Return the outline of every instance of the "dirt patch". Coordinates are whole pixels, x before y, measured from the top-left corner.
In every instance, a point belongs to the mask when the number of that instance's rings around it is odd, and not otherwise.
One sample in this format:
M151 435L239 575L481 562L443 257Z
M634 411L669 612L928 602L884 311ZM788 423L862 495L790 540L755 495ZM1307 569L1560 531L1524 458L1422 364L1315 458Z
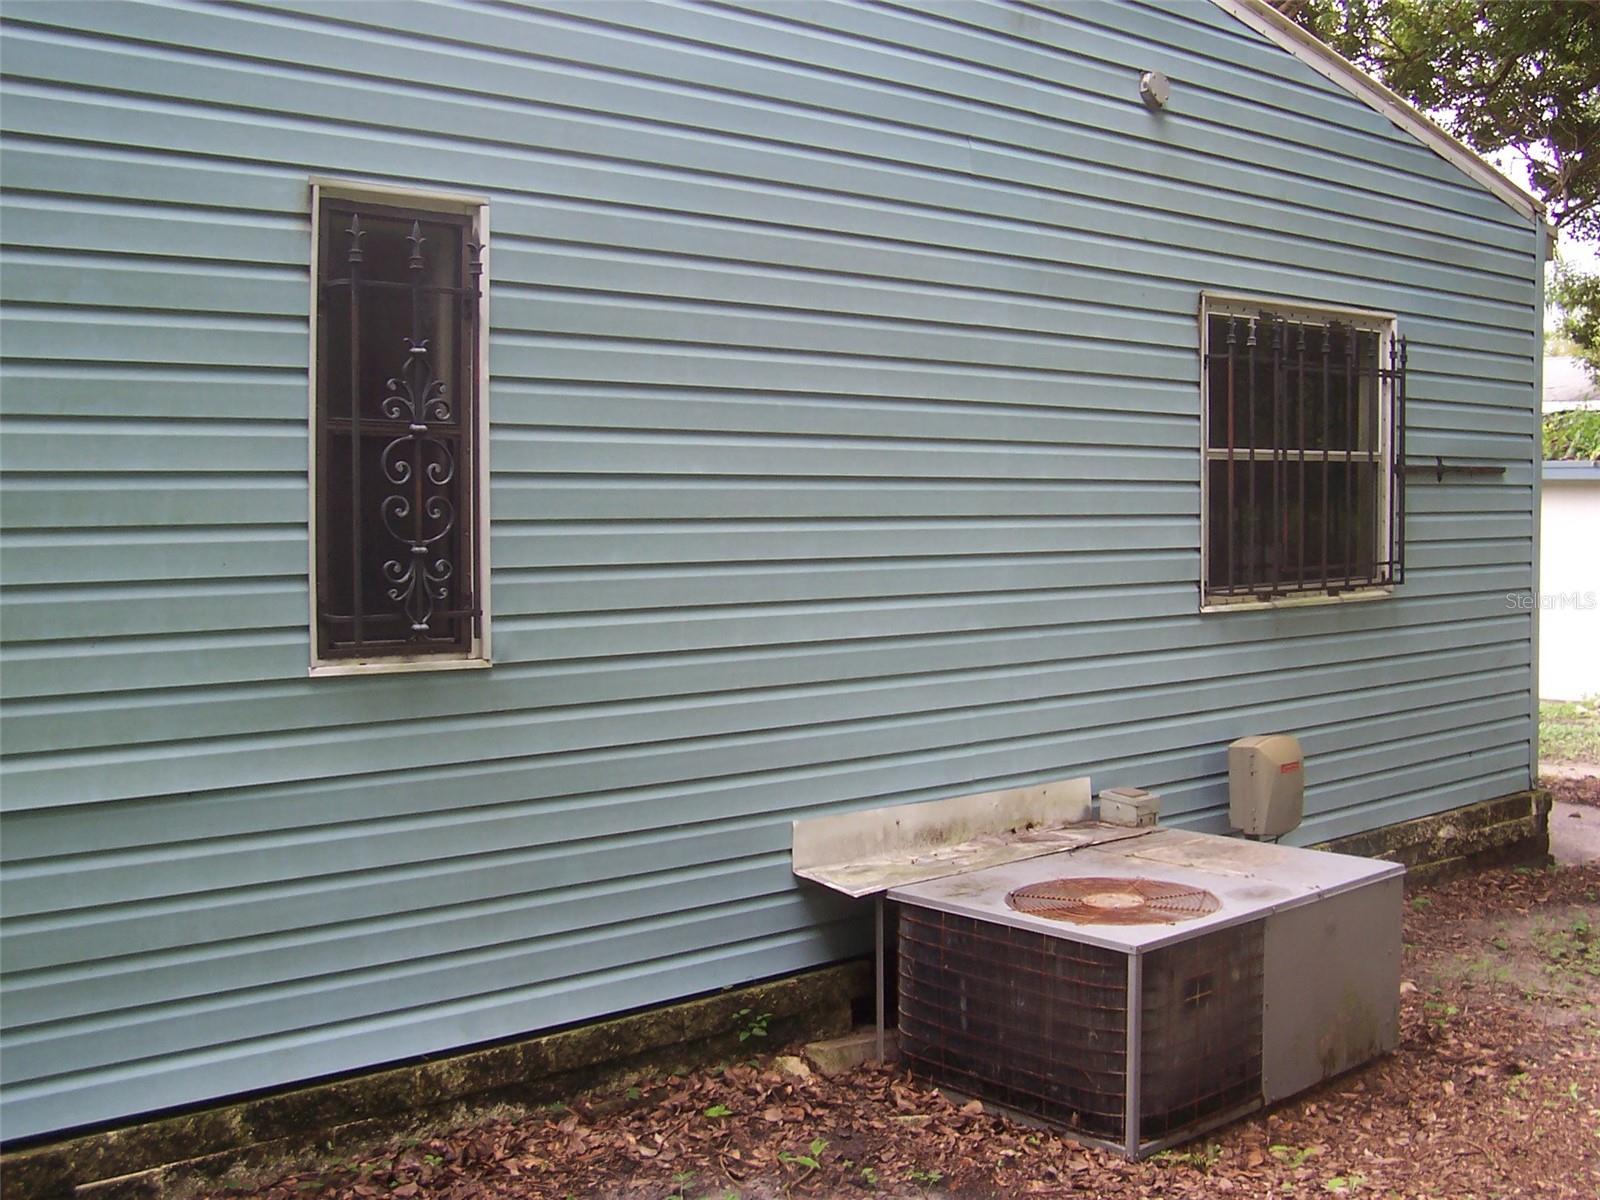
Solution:
M1593 905L1551 905L1526 914L1498 915L1462 923L1459 946L1429 964L1427 974L1437 982L1461 982L1469 985L1491 985L1520 994L1529 1004L1532 1018L1547 1024L1562 1025L1595 1017L1594 986L1600 975L1600 932Z
M762 1200L778 1197L1075 1197L1356 1196L1477 1200L1512 1197L1593 1198L1600 1188L1600 868L1494 870L1409 895L1401 1044L1396 1053L1287 1103L1138 1165L949 1099L895 1069L866 1067L829 1080L765 1056L732 1066L575 1098L568 1107L463 1114L458 1125L323 1160L285 1164L221 1194L272 1200L332 1195L343 1200L472 1200L479 1197Z

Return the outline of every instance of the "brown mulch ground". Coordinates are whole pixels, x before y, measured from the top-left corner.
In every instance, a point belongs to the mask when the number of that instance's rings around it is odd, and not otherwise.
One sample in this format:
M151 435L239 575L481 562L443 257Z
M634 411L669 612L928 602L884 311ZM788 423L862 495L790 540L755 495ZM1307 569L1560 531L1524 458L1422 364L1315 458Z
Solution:
M1545 871L1497 870L1412 894L1407 903L1401 1044L1391 1056L1167 1155L1138 1165L952 1101L895 1069L865 1068L834 1079L785 1075L768 1056L745 1065L652 1081L624 1092L576 1098L568 1108L481 1117L449 1132L405 1139L356 1157L295 1170L267 1184L220 1194L264 1200L328 1196L346 1200L474 1200L481 1197L762 1200L775 1197L1304 1197L1361 1196L1406 1198L1596 1197L1600 1187L1600 929L1600 867Z
M1540 785L1550 791L1555 801L1596 807L1600 807L1600 773L1574 777L1570 777L1548 774L1541 777Z

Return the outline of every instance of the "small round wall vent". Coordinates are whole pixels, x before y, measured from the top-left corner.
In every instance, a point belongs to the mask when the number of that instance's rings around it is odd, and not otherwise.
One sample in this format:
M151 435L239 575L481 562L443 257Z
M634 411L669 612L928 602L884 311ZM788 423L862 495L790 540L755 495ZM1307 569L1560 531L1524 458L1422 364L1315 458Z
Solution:
M1014 890L1006 897L1008 906L1025 914L1081 924L1149 924L1174 923L1207 915L1221 908L1220 900L1208 891L1183 884L1140 878L1086 878L1053 879Z
M1143 72L1140 77L1139 90L1140 97L1146 106L1153 111L1164 108L1170 96L1170 84L1167 77L1160 71L1151 70Z

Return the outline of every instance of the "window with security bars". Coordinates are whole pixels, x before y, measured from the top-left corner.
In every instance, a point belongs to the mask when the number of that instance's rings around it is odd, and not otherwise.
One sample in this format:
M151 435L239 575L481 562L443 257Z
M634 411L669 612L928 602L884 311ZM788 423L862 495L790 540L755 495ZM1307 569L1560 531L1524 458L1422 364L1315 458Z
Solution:
M483 249L475 213L320 195L317 201L315 440L315 666L357 663L437 663L482 657L484 620L479 604L481 491L479 341Z
M1392 319L1379 314L1311 310L1207 297L1202 309L1204 421L1202 593L1206 606L1297 597L1330 596L1389 588L1403 578L1405 340L1394 335Z

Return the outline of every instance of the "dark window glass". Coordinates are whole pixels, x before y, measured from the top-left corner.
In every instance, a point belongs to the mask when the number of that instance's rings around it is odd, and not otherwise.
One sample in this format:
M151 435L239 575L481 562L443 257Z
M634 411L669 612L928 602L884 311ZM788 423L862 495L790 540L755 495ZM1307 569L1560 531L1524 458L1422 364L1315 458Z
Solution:
M1312 592L1336 592L1399 582L1403 533L1403 463L1404 339L1385 341L1376 330L1263 313L1212 314L1207 317L1206 589L1209 599L1262 598Z
M317 443L317 649L321 659L464 655L477 637L477 384L478 255L468 217L327 199L319 213L316 415Z

